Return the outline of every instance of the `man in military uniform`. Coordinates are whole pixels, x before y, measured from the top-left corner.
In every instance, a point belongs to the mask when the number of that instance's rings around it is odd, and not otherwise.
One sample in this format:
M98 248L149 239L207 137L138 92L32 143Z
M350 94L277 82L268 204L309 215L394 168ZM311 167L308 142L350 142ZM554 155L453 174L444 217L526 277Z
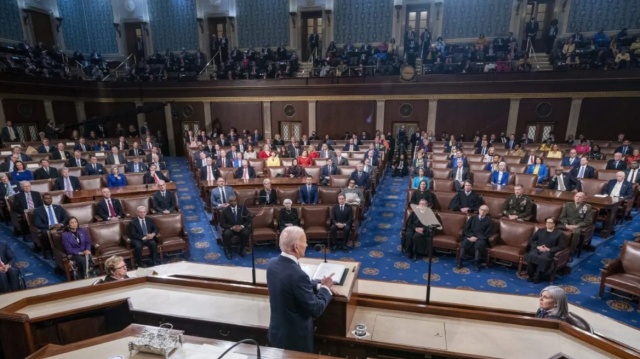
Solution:
M503 205L502 210L503 217L513 220L529 221L532 217L532 211L533 203L529 197L523 194L523 186L519 184L514 186L514 194L510 195L505 201Z
M592 219L591 214L591 205L583 202L586 196L584 192L577 192L574 196L574 203L568 202L563 205L561 214L559 220L562 229L568 230L572 232L571 248L572 248L572 260L576 250L580 242L580 238L584 227L588 226L591 222Z

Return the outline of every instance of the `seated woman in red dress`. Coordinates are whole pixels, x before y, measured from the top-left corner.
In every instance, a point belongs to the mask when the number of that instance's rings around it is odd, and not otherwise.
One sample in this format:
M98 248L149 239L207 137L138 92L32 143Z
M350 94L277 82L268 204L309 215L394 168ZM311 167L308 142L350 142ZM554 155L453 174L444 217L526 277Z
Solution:
M301 155L301 156L298 157L298 164L303 167L307 167L312 166L312 159L310 158L307 150L304 150Z
M583 156L587 155L590 151L590 147L588 142L586 139L582 139L580 143L575 147L577 154L582 157Z
M268 144L264 144L263 148L259 153L258 157L261 159L269 159L271 150Z
M314 146L312 145L311 144L308 148L309 157L312 159L314 159L319 158L320 154L316 151Z

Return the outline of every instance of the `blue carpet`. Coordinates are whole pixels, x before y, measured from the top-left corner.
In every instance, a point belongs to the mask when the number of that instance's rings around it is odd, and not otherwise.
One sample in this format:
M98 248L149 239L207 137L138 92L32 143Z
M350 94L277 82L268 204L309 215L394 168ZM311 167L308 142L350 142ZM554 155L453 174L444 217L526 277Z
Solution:
M328 259L362 262L359 278L387 281L421 284L426 284L427 260L412 262L400 254L400 233L406 200L408 178L392 178L388 172L382 177L377 193L373 199L373 204L360 228L360 241L356 249L345 252L341 251L328 253ZM616 227L616 235L607 239L595 238L593 242L598 244L596 253L583 253L581 260L572 264L572 274L556 278L555 284L563 287L568 294L570 302L635 327L640 327L640 320L636 313L638 303L617 297L607 292L601 301L597 296L600 279L600 270L604 264L618 257L622 241L633 239L632 233L640 231L640 220L635 212L634 220ZM213 227L209 225L210 215L206 213L196 185L183 158L168 158L167 163L172 178L177 184L180 204L185 216L185 221L190 238L191 248L190 261L220 265L247 267L251 265L250 254L243 258L236 256L231 260L227 260L221 249L215 242L217 235ZM546 283L533 284L515 275L515 268L506 268L495 265L476 273L466 268L454 269L455 259L452 255L438 255L433 259L432 285L443 287L537 296ZM58 283L65 279L53 273L52 264L44 261L39 257L31 254L27 245L12 238L8 227L0 226L0 236L9 241L20 259L29 287ZM256 266L264 269L268 259L280 253L273 245L255 247ZM321 258L322 254L310 249L306 252L308 257Z

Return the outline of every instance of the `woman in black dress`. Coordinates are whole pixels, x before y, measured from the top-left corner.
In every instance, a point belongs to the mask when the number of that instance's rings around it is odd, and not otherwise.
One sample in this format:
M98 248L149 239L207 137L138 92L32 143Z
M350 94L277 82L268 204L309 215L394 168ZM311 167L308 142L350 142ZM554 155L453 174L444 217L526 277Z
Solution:
M407 221L405 236L402 239L402 252L407 254L408 257L413 261L417 261L417 255L428 255L431 249L433 237L433 233L430 227L423 224L417 216L416 211L424 213L428 210L426 199L421 199L415 212L412 212Z
M419 188L412 193L410 201L410 204L414 204L419 205L421 199L427 200L427 207L431 208L433 207L434 199L433 195L427 188L427 184L424 180L419 183Z
M545 219L545 224L546 228L540 229L533 235L529 241L525 258L528 264L527 266L528 280L530 282L538 283L553 270L553 262L555 253L566 247L565 235L559 230L555 228L557 223L556 218L550 217Z
M293 165L286 169L286 176L292 178L303 178L307 176L306 172L304 168L298 164L298 160L297 159L293 159L292 164Z
M292 208L292 200L288 198L283 201L284 207L280 211L279 222L278 226L280 231L289 226L300 226L300 218L298 212L296 208Z

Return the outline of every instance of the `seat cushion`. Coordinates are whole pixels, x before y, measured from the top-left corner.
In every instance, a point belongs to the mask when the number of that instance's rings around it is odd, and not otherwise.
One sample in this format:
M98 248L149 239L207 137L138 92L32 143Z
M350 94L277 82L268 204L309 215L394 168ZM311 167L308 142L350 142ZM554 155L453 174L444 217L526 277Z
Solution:
M182 250L186 249L187 245L187 244L182 238L178 237L171 237L169 238L163 238L162 244L161 247L163 252L168 252L173 251Z
M458 239L459 237L448 235L442 234L438 234L440 235L435 235L433 239L433 246L436 248L440 248L453 250L457 249L458 243Z
M327 236L328 232L325 226L309 226L304 229L305 234L309 237L323 237Z
M253 231L253 239L257 241L264 240L275 240L276 238L276 231L270 228L254 228Z
M629 293L640 295L640 277L633 275L625 273L619 273L606 277L605 284Z
M524 249L510 246L506 245L498 245L489 249L489 256L513 262L518 262L524 253Z

